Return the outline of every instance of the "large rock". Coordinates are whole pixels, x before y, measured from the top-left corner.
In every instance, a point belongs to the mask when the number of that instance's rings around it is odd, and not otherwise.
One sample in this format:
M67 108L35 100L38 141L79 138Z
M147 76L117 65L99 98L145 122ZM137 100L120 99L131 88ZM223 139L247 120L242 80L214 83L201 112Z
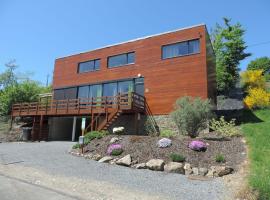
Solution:
M191 163L185 163L184 167L185 173L185 175L189 175L193 173L192 168L190 164Z
M130 166L132 161L132 159L129 153L128 155L127 155L120 159L116 161L116 164L126 166Z
M124 127L117 127L113 128L113 134L123 134L125 129Z
M233 172L233 168L226 166L211 166L209 171L208 172L206 176L211 177L221 177L225 175L231 174Z
M102 156L98 154L94 154L91 159L95 160L96 161L100 160L102 157Z
M182 163L174 162L170 162L164 166L164 171L172 173L186 174L185 173L184 167Z
M199 174L199 169L197 167L193 167L192 169L193 175L194 175L198 176Z
M118 142L120 139L117 137L113 137L112 139L111 137L110 144L112 144Z
M172 141L170 139L166 138L163 138L159 140L157 144L159 146L157 147L164 148L168 147L172 145Z
M140 164L136 164L135 167L137 169L146 169L147 168L146 163L138 163Z
M153 159L149 160L146 164L147 168L151 170L159 171L163 171L164 170L164 166L165 164L163 160L161 159Z
M208 173L208 169L206 168L199 168L199 175L204 176Z
M103 163L107 163L113 159L114 158L110 156L106 156L102 158L97 162Z

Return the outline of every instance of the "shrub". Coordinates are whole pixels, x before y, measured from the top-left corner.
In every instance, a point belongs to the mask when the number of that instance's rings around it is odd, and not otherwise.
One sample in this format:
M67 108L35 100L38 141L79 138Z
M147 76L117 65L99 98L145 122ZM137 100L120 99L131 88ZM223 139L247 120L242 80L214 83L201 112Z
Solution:
M109 146L107 150L107 154L109 155L113 155L112 152L114 152L114 154L117 154L117 152L120 153L119 156L123 151L123 149L121 144L113 144L109 145Z
M173 162L184 162L185 161L185 157L182 155L174 153L172 153L171 152L170 157Z
M173 131L169 130L162 130L160 134L161 137L171 138L172 137L175 135Z
M124 149L114 149L113 151L112 149L111 155L113 156L117 156L121 154L122 154L123 150Z
M98 132L100 131L92 131L87 133L86 133L84 137L84 143L85 145L89 144L91 140L96 139L100 139L104 137L104 136L108 133L104 131Z
M193 141L191 141L188 146L189 148L195 151L206 151L207 147L205 143L203 141L195 140Z
M225 162L225 158L224 157L222 154L217 154L215 158L215 161L219 163L224 163Z
M146 133L151 136L158 136L159 134L158 130L157 132L157 127L154 126L156 125L152 122L150 117L147 117L147 118L144 124L144 128Z
M263 70L248 70L242 73L241 74L241 82L244 88L248 89L256 87L257 88L265 88L265 77L263 75Z
M78 143L77 143L73 145L72 149L76 149L80 148L80 144Z
M244 99L244 103L247 108L252 109L261 108L265 108L270 106L270 93L269 93L265 90L261 88L251 88L248 90L248 94Z
M213 130L217 132L219 134L223 136L228 137L236 136L240 135L240 130L236 127L235 123L235 119L230 120L232 121L227 122L224 118L224 116L221 116L219 120L213 119L210 122L210 123L209 127Z
M172 117L178 128L180 133L186 135L190 135L188 136L194 137L198 136L199 132L204 129L207 128L207 122L209 118L210 118L212 114L211 111L212 107L209 100L208 99L204 100L198 97L193 99L192 97L186 97L188 96L180 98L176 102L175 107L175 111L171 113Z

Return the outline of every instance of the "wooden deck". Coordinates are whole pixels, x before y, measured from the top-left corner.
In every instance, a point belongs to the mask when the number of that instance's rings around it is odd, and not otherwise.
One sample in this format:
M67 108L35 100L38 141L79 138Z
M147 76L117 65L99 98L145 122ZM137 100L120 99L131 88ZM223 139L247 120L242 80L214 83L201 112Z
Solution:
M59 100L49 100L41 102L21 103L13 104L12 109L12 117L22 116L28 116L32 117L37 116L70 116L89 115L95 113L107 114L112 112L115 110L120 110L124 112L144 112L145 108L145 97L133 92L131 93L120 94L116 96L107 96L92 98L87 98Z

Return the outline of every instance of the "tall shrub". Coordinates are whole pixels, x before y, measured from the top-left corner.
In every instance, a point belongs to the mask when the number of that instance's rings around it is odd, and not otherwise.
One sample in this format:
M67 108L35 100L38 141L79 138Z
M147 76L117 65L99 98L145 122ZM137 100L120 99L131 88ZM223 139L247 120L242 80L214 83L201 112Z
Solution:
M211 111L212 107L209 99L203 100L198 97L194 98L187 96L180 98L176 101L175 106L175 111L172 112L171 115L178 128L178 129L181 134L188 135L192 137L194 137L198 136L199 132L207 127L207 123L208 119L212 116L212 112Z

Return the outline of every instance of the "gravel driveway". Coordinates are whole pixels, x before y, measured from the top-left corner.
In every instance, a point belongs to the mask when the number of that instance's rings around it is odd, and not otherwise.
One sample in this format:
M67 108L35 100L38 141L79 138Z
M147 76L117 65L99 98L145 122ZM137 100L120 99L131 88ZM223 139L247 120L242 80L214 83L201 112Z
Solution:
M232 199L228 191L221 178L206 181L194 180L189 179L185 176L177 174L169 174L161 172L155 172L148 170L137 170L120 166L101 163L70 155L68 151L74 143L68 142L43 142L39 143L0 143L0 175L18 179L36 185L48 188L52 188L57 191L68 194L75 199L170 199L201 200Z

